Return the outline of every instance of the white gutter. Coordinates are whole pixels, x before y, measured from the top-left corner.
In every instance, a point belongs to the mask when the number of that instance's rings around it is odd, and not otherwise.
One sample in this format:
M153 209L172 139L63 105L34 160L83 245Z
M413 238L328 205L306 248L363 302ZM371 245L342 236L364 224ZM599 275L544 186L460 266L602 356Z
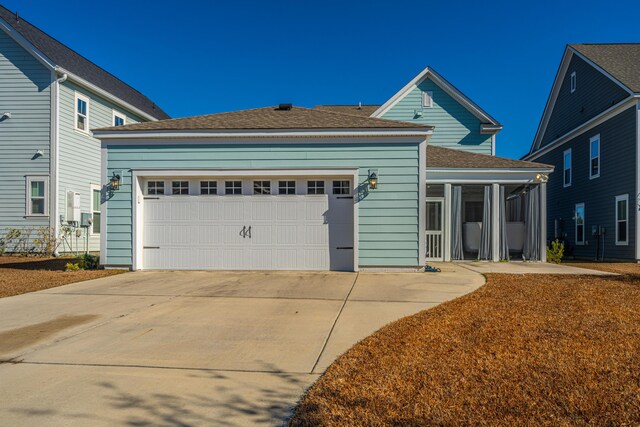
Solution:
M67 80L68 75L64 74L59 78L56 79L56 74L54 71L53 76L54 77L51 96L52 98L51 127L50 166L51 186L50 190L51 203L53 206L53 213L50 219L50 226L53 230L53 234L57 239L59 235L59 205L58 200L59 176L58 172L59 164L59 150L60 122L59 118L60 102L59 88L61 83ZM55 256L59 255L56 247Z

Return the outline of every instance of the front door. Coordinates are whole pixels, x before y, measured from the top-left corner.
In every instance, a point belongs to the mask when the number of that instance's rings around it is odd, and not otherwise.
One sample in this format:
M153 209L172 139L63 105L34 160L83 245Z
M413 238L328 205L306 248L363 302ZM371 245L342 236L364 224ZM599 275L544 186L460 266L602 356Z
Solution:
M444 261L444 243L443 238L444 220L444 198L426 198L426 237L425 241L426 245L426 260L431 261Z

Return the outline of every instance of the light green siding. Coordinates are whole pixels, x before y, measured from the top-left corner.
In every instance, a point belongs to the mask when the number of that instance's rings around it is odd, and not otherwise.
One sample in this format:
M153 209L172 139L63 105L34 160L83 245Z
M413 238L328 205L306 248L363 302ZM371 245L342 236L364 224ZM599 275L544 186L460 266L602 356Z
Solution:
M288 168L359 168L359 183L365 187L369 168L378 168L379 188L369 192L357 202L359 217L359 265L364 266L418 266L418 217L419 159L418 144L407 143L385 144L328 144L311 140L308 144L238 145L195 145L181 144L161 146L110 146L107 153L109 174L116 170L123 171L122 186L107 203L107 241L106 260L108 265L132 265L132 207L131 192L132 168L194 169L211 168L238 169Z
M75 96L77 92L89 98L89 128L94 129L113 125L113 110L126 115L126 124L132 124L142 121L140 118L79 86L67 81L60 85L60 105L59 120L60 132L59 155L59 215L65 215L66 205L66 196L68 191L78 192L81 196L81 212L91 212L91 185L101 185L101 149L100 141L88 134L75 129ZM98 251L100 247L100 235L90 235L89 245L91 251Z
M48 226L49 217L25 217L26 211L25 175L50 175L51 80L52 76L50 71L0 29L0 113L11 112L12 118L0 120L0 230L10 227ZM45 154L38 157L33 157L39 149Z
M466 108L428 78L422 82L381 117L381 118L435 126L434 132L428 144L486 154L491 154L491 135L480 134L481 121ZM422 91L433 91L433 106L429 108L422 108ZM415 115L416 110L423 112L421 118Z

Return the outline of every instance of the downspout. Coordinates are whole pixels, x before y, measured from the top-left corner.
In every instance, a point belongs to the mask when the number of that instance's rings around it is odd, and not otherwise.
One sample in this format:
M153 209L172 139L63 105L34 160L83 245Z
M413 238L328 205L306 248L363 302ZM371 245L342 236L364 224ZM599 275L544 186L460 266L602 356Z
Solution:
M59 123L60 97L60 84L67 80L68 76L65 72L60 78L55 79L53 87L55 100L54 105L54 110L52 113L52 123L53 133L51 143L51 187L50 191L53 208L53 218L49 220L53 227L53 234L57 240L59 236L59 230L60 226L58 197L59 179L58 169L59 165L59 145L60 127ZM57 246L54 255L59 257Z

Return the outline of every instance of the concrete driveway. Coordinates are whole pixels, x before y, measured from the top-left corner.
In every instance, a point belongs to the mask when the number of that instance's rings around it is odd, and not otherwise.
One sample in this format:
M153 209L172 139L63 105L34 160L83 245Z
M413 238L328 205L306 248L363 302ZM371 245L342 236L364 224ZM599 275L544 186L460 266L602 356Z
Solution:
M301 394L344 351L385 324L477 289L485 281L480 274L449 263L440 274L416 273L166 272L135 272L0 300L0 359L6 361L0 365L0 419L4 425L257 425L278 425L285 419Z

